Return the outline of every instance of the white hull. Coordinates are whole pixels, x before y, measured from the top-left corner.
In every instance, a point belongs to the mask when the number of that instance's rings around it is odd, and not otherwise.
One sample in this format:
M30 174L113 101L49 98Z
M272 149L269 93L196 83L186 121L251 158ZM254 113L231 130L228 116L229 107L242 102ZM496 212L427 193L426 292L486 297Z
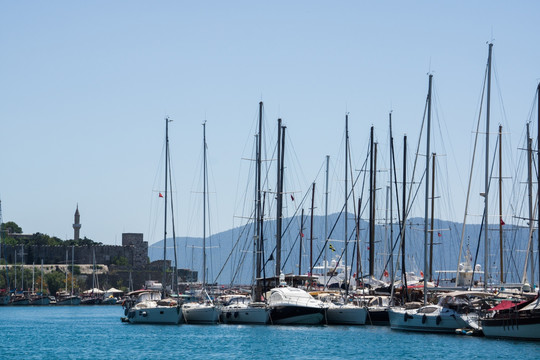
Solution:
M218 322L220 311L214 305L194 303L187 303L182 306L182 311L184 318L185 323L190 324L214 324Z
M226 306L221 309L220 321L227 324L266 324L268 321L270 312L268 308L264 307L253 307L249 306L241 307L232 307Z
M366 319L368 311L362 307L351 305L347 305L331 304L327 310L327 323L330 324L355 325L363 325L366 323Z
M399 308L390 308L388 313L391 328L397 330L425 332L448 333L455 333L455 330L464 328L477 327L476 322L473 322L474 318L459 314L449 309L444 309L430 313L417 313L421 309L410 310L406 310Z
M175 325L181 323L182 317L182 312L179 306L159 306L148 308L139 308L136 306L129 310L127 315L129 323L136 324L168 324Z

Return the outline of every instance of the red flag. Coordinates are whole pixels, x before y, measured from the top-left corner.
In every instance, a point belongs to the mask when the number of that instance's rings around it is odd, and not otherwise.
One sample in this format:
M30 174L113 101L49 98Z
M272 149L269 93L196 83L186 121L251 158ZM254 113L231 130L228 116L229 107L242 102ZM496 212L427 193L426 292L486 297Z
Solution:
M501 226L505 225L505 223L502 218L501 216L500 221L500 225L503 225Z
M438 232L438 237L441 237L442 236L440 232Z
M424 274L422 271L421 272L420 270L420 274L423 278Z
M386 269L384 272L384 277L388 277L389 275L388 271Z
M160 199L161 198L163 198L163 196L161 192L159 194Z
M292 201L294 201L295 200L292 194L290 196Z
M304 237L304 233L300 233L301 237Z

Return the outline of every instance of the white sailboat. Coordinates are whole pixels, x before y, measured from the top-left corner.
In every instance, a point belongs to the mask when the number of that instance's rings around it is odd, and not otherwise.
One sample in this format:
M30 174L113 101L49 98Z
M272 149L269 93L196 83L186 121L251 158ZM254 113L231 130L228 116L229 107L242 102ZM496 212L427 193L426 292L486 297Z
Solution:
M349 236L347 227L348 221L347 207L349 195L347 184L348 174L348 149L349 145L348 122L348 114L346 114L345 135L345 191L344 222L345 248L344 255L345 259L344 272L344 284L345 293L339 302L330 302L326 311L326 319L328 324L364 325L365 323L368 312L365 307L349 302L349 286L350 282L349 275L349 267L347 266L348 256L348 240Z
M165 295L166 255L167 224L168 190L168 180L170 175L168 171L169 161L169 148L168 125L171 120L165 117L166 126L165 167L164 214L164 246L163 275L162 292L151 290L136 291L128 294L131 298L135 298L133 306L129 301L126 305L127 322L134 324L141 323L164 324L171 324L175 325L182 322L182 312L180 306L176 300L172 299L164 299Z
M191 324L214 324L218 322L220 311L219 309L208 295L205 288L206 280L206 218L207 184L207 164L206 151L207 147L206 140L206 121L203 124L203 204L203 277L201 295L203 297L200 302L195 302L183 304L182 311L185 322Z
M256 158L257 164L255 178L256 187L255 191L257 199L255 203L254 216L256 224L254 233L253 254L253 263L252 292L251 297L247 296L235 296L228 300L221 308L220 320L222 323L237 324L266 324L269 320L270 310L265 302L253 301L261 296L261 292L260 287L257 283L257 274L261 274L261 264L257 259L258 249L262 246L260 242L262 238L261 234L262 222L263 221L261 203L261 189L262 135L262 117L263 101L259 102L259 120L256 149Z

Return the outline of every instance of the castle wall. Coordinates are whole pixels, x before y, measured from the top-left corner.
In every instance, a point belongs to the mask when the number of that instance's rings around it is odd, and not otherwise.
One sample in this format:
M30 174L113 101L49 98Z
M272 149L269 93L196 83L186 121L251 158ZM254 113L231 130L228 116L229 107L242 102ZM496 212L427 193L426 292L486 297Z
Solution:
M114 261L120 257L125 257L134 268L143 268L148 262L148 243L143 240L143 234L123 234L122 239L122 246L107 245L87 246L73 246L74 255L73 260L74 264L92 264L95 252L95 262L99 264L112 265ZM68 264L72 263L72 246L32 246L24 245L24 260L25 264L40 264L43 258L44 264L66 264L66 250L67 252ZM8 263L14 263L15 259L15 251L17 251L17 262L21 263L20 251L22 246L5 245L5 256Z

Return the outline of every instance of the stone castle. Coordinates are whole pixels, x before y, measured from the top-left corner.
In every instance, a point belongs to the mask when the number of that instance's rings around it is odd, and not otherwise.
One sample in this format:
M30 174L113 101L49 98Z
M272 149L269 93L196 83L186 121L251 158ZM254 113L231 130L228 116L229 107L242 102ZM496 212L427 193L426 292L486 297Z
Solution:
M156 279L161 279L162 262L149 263L148 252L148 242L143 240L143 233L122 233L122 245L104 245L74 246L62 245L58 246L20 245L5 245L2 252L8 264L20 263L24 261L27 265L43 263L49 265L73 264L78 265L94 263L107 266L109 270L107 276L109 283L116 284L120 282L127 286L128 277L132 276L135 288L141 288L145 280ZM189 282L197 281L197 273L187 269L178 269L179 281ZM73 223L74 235L74 240L79 240L81 226L79 209L77 205ZM22 240L29 239L33 235L19 234L8 234L13 237ZM171 266L171 260L167 260L167 268Z

